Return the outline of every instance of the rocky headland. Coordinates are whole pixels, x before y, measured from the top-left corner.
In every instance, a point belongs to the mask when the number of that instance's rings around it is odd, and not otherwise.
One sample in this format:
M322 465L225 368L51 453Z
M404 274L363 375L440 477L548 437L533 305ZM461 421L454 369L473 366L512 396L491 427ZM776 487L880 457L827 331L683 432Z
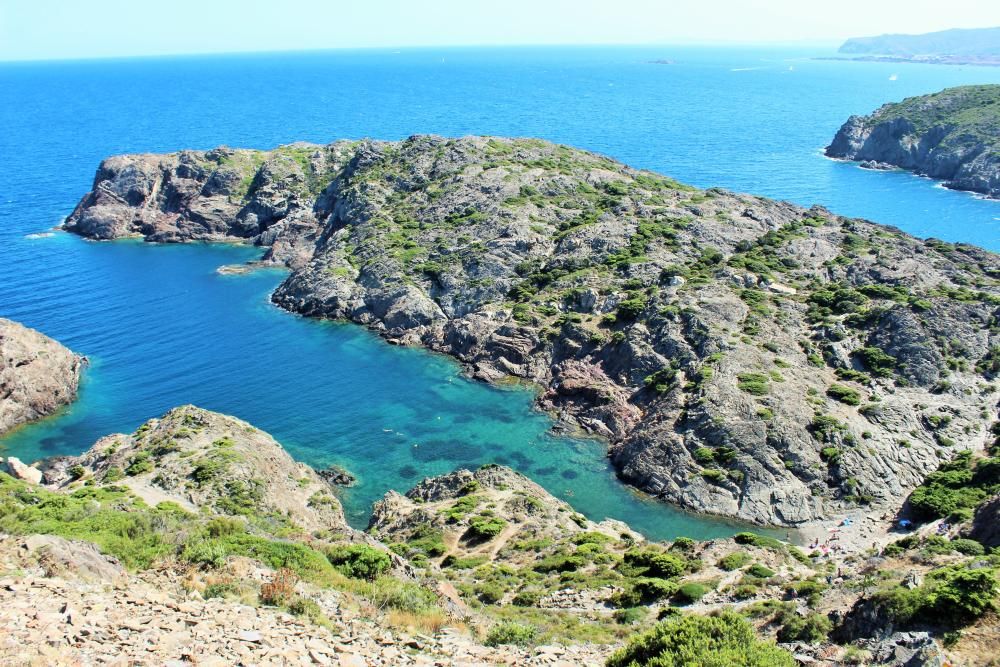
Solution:
M232 150L110 157L99 167L93 187L66 222L67 230L98 240L136 236L152 241L237 240L266 247L262 262L288 266L292 272L271 297L282 307L309 316L343 319L369 326L389 340L449 353L465 364L472 376L492 382L515 378L542 386L539 406L610 441L610 454L623 479L667 501L692 509L764 524L802 526L863 508L866 515L892 517L911 489L961 449L983 450L997 412L995 375L1000 365L997 329L1000 265L996 255L968 245L919 240L892 228L752 196L692 188L589 152L532 139L413 137L402 142L342 141L324 146L295 144L268 151Z
M870 168L897 167L943 181L946 187L979 193L994 198L1000 197L1000 85L978 85L952 88L934 94L908 98L898 103L886 104L868 116L852 116L840 129L826 151L828 157L858 161Z
M84 359L45 335L10 320L0 318L0 435L19 425L50 415L61 407L75 400Z

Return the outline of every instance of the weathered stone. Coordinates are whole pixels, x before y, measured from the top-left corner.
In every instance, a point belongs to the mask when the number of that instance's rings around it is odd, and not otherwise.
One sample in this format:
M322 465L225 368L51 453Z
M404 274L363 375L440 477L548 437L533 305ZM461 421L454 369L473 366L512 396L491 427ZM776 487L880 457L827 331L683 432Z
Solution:
M17 458L12 456L7 458L6 463L7 472L14 478L33 484L40 484L43 477L42 472L36 468L23 463Z
M85 362L83 358L74 354L62 345L38 332L6 319L0 318L0 435L18 425L49 415L76 399L81 370Z

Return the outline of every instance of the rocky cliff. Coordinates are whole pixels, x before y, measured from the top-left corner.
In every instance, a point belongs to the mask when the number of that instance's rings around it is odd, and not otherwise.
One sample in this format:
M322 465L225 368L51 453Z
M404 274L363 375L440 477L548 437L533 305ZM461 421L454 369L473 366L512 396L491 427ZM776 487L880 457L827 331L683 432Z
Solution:
M877 168L887 166L896 167L944 181L947 187L980 193L995 198L1000 196L1000 85L980 85L951 88L935 94L909 98L901 102L885 105L869 116L853 116L842 126L826 151L829 157L861 161L862 165Z
M41 418L76 399L83 359L55 341L36 331L9 320L0 318L0 435L20 424Z
M67 229L96 239L139 235L149 240L240 239L267 247L263 261L288 265L293 271L273 295L274 303L305 315L349 320L372 327L388 339L452 354L480 379L518 378L541 385L540 406L610 440L610 454L624 480L681 507L763 523L795 525L842 513L860 504L895 510L911 488L958 448L981 449L996 413L995 374L1000 366L997 329L1000 265L995 255L970 246L924 241L873 223L723 190L699 190L591 153L532 139L416 137L400 142L338 142L325 146L293 145L266 151L226 150L108 158L100 167L94 185L67 221Z

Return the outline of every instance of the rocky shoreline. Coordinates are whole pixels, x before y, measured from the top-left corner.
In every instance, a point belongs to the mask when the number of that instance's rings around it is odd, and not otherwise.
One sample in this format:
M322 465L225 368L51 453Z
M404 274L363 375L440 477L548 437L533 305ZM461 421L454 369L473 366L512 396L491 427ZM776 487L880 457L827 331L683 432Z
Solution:
M72 352L59 343L34 330L7 319L0 318L0 436L17 426L48 416L76 399L82 369L87 360Z
M295 144L270 151L233 150L116 157L102 162L93 187L67 221L67 230L98 240L138 235L150 241L239 240L267 247L264 262L288 266L293 271L274 293L274 303L304 315L348 320L370 327L392 342L419 345L457 357L479 380L517 378L543 387L538 406L608 439L613 462L624 480L680 507L761 524L803 526L859 511L892 517L910 490L959 446L982 450L996 412L993 351L1000 341L989 327L1000 301L998 257L971 246L919 240L884 226L722 190L698 190L594 154L537 140L478 137L458 139L418 136L402 142L338 142L325 146Z
M917 593L955 572L995 574L995 560L966 557L974 543L936 521L891 543L888 536L872 549L845 541L838 527L804 551L772 538L742 532L731 539L651 543L619 521L590 521L519 473L496 464L425 479L403 495L392 490L376 505L367 532L355 531L344 522L333 481L294 461L271 436L236 418L183 405L127 434L108 435L79 457L49 459L35 469L41 480L0 476L0 661L54 665L97 664L260 665L610 665L635 643L626 636L686 619L723 618L773 656L776 665L919 667L977 664L996 647L995 617L892 620L884 596ZM937 640L955 621L963 631L945 650ZM985 544L997 544L996 535L981 535Z
M942 181L947 188L974 192L993 198L1000 198L1000 153L996 150L1000 142L1000 110L995 105L1000 96L1000 85L983 85L947 89L939 93L906 99L899 103L885 105L868 116L853 116L844 123L826 150L827 157L861 162L861 166L874 169L899 168Z

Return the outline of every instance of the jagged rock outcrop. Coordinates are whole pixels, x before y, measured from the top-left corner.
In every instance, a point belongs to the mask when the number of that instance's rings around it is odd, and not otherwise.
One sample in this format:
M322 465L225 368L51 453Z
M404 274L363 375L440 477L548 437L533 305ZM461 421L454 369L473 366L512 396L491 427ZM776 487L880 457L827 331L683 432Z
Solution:
M21 424L49 415L76 399L81 370L85 360L57 342L36 331L10 320L0 318L0 435Z
M620 521L608 520L596 523L575 512L567 503L556 498L526 477L505 466L487 465L473 471L462 469L445 475L425 479L404 495L392 490L374 506L368 532L384 543L405 542L413 539L414 535L438 532L447 536L446 543L454 543L453 548L439 556L486 552L497 553L510 541L521 540L563 539L584 532L598 532L616 540L626 536L632 542L640 542L644 538ZM476 519L498 519L497 527L502 526L494 536L482 535L475 527Z
M890 165L944 181L947 187L980 193L995 198L1000 196L1000 85L981 85L951 88L935 94L908 98L899 103L887 104L868 116L851 116L838 132L825 153L830 157L860 161L864 167L880 169Z
M309 316L343 319L366 325L392 341L423 346L457 357L477 379L496 381L513 376L542 386L538 405L609 439L611 456L623 479L681 507L767 524L797 525L842 513L859 502L894 511L913 487L959 447L982 448L996 413L995 375L1000 369L998 257L975 247L918 240L892 228L752 196L692 188L598 155L533 139L416 137L400 142L338 142L325 146L294 145L269 151L217 151L109 158L99 169L94 187L66 222L68 229L97 239L139 234L150 240L240 239L269 247L263 261L290 265L293 271L271 297L281 307Z
M189 406L182 406L147 422L132 434L117 434L104 437L80 457L61 457L47 460L44 465L45 482L53 489L67 489L78 486L81 480L127 487L151 506L170 500L188 511L251 516L268 519L307 531L334 530L349 532L341 507L329 484L307 465L294 461L270 435L236 418Z

